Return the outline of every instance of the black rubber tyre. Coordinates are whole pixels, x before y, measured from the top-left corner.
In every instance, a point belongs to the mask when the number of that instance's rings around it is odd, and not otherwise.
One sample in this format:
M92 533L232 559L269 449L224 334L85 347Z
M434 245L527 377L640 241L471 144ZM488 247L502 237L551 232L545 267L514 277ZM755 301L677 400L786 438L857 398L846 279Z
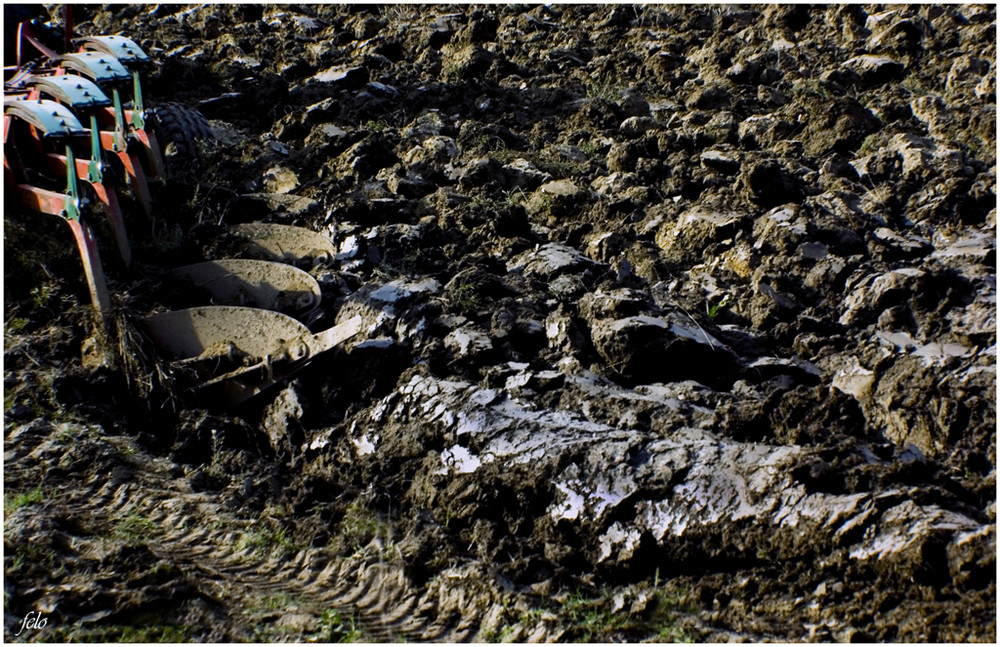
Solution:
M171 102L154 107L151 112L153 128L164 157L170 179L179 179L197 172L203 160L204 146L214 140L213 132L206 118L198 111L181 104Z

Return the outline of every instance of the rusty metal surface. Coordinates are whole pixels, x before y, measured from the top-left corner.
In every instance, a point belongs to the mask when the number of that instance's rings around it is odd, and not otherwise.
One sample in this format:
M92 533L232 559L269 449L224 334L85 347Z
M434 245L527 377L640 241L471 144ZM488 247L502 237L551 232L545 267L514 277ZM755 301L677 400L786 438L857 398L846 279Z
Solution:
M297 267L270 261L243 259L223 259L180 267L170 271L173 276L209 292L214 302L220 305L246 306L274 310L293 315L303 315L315 309L321 302L321 293L319 285L311 275Z

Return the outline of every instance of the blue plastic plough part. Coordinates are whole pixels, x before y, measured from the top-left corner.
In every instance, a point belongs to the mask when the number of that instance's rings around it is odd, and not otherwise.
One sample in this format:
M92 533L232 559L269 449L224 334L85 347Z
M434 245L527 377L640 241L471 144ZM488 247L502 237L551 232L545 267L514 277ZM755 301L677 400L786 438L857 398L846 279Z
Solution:
M131 119L132 125L138 129L145 129L145 113L139 76L139 68L145 68L152 64L151 58L132 40L123 36L92 36L74 40L85 49L87 54L101 54L113 57L124 67L132 70L133 88L133 113Z
M131 80L132 76L120 61L110 54L99 52L77 52L79 53L66 54L55 59L56 63L68 69L79 73L93 80L98 84L120 82Z
M72 74L54 76L31 76L25 79L25 85L36 88L74 109L85 110L113 105L111 99L92 81L84 77Z
M101 52L108 54L116 58L127 67L134 65L148 65L152 63L152 59L132 40L123 36L92 36L78 39L74 41L86 50Z
M24 84L51 96L72 109L90 113L91 154L90 170L87 178L93 182L102 182L100 146L100 135L97 124L95 109L112 105L112 100L106 96L95 83L81 76L69 74L54 76L30 76L26 78Z
M63 137L85 136L90 134L88 129L84 128L77 118L69 108L52 100L5 100L4 105L5 114L25 120L40 131L44 137L58 138Z

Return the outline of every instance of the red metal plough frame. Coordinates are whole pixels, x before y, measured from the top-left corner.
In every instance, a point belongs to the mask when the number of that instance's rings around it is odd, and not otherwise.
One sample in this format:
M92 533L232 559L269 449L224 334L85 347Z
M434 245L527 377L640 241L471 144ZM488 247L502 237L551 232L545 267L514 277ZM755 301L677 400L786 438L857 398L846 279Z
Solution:
M122 180L148 217L154 208L149 181L166 178L166 162L143 102L140 73L151 61L136 43L124 36L93 36L74 40L70 37L71 11L66 7L65 55L47 48L25 23L18 28L18 67L5 71L4 114L4 169L9 199L22 209L61 217L68 223L76 240L100 329L109 334L111 303L98 248L87 218L95 202L106 217L125 269L132 265L132 252L116 190ZM170 275L210 298L214 305L156 313L142 319L150 337L170 362L192 368L198 377L191 389L234 405L293 375L315 357L361 331L360 316L315 334L296 317L306 316L320 304L321 291L314 277L295 264L312 267L332 261L336 254L329 239L308 229L256 222L231 229L245 258L210 261L175 269ZM39 55L29 65L24 62L28 45ZM186 111L189 121L192 110L170 103L168 109ZM176 142L175 135L164 129L165 137ZM186 144L194 143L191 135L184 135Z

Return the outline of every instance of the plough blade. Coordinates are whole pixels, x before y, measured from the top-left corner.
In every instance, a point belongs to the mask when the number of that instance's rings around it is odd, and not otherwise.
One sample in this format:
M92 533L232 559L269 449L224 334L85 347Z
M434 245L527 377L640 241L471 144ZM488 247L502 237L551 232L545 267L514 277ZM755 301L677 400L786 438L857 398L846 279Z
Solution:
M172 275L210 293L214 301L223 305L248 306L298 315L306 314L319 306L321 298L320 286L311 275L297 267L275 262L244 259L225 259L185 266L172 270Z
M112 306L94 235L87 223L92 195L103 208L126 268L133 258L110 171L119 168L105 163L116 155L134 198L149 217L154 212L149 178L167 178L166 149L171 146L171 170L202 156L201 142L213 139L210 126L202 115L179 104L167 104L145 111L140 72L153 62L134 41L122 36L89 36L75 41L82 51L59 55L29 37L44 57L5 82L4 116L5 184L23 207L59 216L69 223L79 250L96 314L104 326L99 345L112 340ZM317 334L292 316L307 315L320 305L322 289L307 269L332 263L336 253L331 240L322 234L295 226L259 223L238 225L211 245L214 256L241 255L172 269L172 277L189 285L179 290L194 303L222 304L164 312L143 318L143 326L168 363L166 374L211 404L236 405L292 376L318 356L364 330L360 315ZM66 180L64 192L48 186L49 176ZM26 25L20 25L19 39L30 36ZM37 175L45 176L45 186L34 186ZM66 41L69 50L70 30L67 24ZM123 95L130 81L131 97ZM89 158L82 153L88 142Z
M363 321L357 316L315 336L304 325L288 316L273 311L233 306L207 306L157 314L146 318L145 323L153 340L173 359L185 363L204 362L210 365L210 372L218 377L203 380L192 388L199 390L217 387L227 404L235 405L287 378L307 365L312 359L361 331Z
M258 382L242 378L229 379L224 385L224 392L230 404L236 405L287 379L306 366L312 358L287 366L278 367L268 371ZM352 318L316 335L313 342L313 354L317 355L325 351L330 350L363 331L363 320L359 315Z
M319 333L315 335L313 344L314 352L319 353L332 349L347 340L363 331L363 319L359 314L349 319Z
M334 257L335 251L332 243L328 237L317 232L298 227L268 223L239 224L232 228L233 233L244 240L243 253L266 260L298 264L307 263L314 266L328 264Z
M260 360L270 357L272 361L284 359L299 360L311 355L313 336L305 325L286 315L273 311L237 306L206 306L167 312L146 317L145 322L155 342L176 360L208 357L235 352Z

